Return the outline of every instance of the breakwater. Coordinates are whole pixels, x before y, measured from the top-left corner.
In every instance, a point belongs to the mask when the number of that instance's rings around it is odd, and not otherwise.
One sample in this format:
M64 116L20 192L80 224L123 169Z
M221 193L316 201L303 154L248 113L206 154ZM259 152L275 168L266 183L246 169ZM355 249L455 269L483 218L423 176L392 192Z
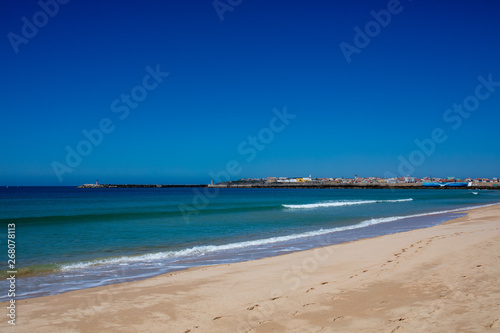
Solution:
M78 188L107 188L194 188L207 187L207 184L179 184L181 185L175 184L137 184L98 184L100 185L92 184L84 184L77 187Z

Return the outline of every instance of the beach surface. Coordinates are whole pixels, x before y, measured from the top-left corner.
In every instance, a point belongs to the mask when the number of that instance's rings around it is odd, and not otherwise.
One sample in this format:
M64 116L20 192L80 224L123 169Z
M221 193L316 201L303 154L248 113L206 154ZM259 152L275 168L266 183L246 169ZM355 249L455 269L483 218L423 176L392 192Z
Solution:
M1 304L4 313L0 328L2 332L227 332L451 332L459 331L476 332L500 332L500 205L467 211L468 215L434 227L378 237L248 262L196 268L138 281L69 292L64 294L16 301L16 326L7 324L7 301Z

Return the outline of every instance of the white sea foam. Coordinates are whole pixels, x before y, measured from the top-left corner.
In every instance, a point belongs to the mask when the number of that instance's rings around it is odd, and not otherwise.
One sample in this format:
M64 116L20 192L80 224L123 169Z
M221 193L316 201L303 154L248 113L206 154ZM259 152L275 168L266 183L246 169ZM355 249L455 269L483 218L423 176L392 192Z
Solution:
M379 203L391 203L402 202L413 201L412 197L407 199L385 200L369 200L347 201L331 201L323 202L308 204L283 204L282 206L286 208L293 209L309 209L327 207L338 207L356 205L368 204Z
M301 233L263 239L233 243L222 245L216 245L198 246L177 251L172 251L160 252L136 256L129 256L80 262L64 265L59 268L63 271L69 271L89 268L94 266L109 265L117 265L125 263L142 263L172 258L178 258L192 256L199 256L218 251L225 251L289 241L292 240L323 235L331 233L362 228L382 223L391 222L404 219L464 211L470 209L498 205L498 203L478 206L424 213L402 216L385 217L366 220L355 225L318 230Z

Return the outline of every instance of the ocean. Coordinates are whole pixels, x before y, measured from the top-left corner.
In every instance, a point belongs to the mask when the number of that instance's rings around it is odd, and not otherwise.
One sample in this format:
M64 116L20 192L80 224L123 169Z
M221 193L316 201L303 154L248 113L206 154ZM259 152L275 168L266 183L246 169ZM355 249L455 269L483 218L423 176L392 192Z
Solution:
M462 215L464 209L500 203L500 191L456 189L407 190L369 189L225 189L211 190L210 195L201 195L205 189L181 188L137 188L79 189L72 187L1 187L0 192L0 248L4 250L2 274L7 275L7 236L9 224L15 224L16 276L16 298L20 299L62 293L68 291L141 279L190 267L237 262L256 259L387 234L432 226ZM0 283L0 290L8 291L8 283L4 277ZM1 292L0 301L7 301L7 293Z

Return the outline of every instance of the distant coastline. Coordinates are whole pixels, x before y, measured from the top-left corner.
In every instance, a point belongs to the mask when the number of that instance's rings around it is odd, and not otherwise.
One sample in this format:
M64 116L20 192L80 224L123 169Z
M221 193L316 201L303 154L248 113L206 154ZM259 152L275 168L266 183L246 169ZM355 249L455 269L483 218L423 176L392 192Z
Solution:
M500 190L500 183L473 183L472 185L459 187L449 186L424 186L423 183L400 183L382 184L364 183L346 184L330 183L326 182L322 183L311 182L297 183L257 183L235 182L226 182L215 184L183 184L179 185L171 184L119 184L84 184L77 187L84 189L115 188L208 188L289 188L302 189L306 188L311 189L315 188L322 189L483 189Z

